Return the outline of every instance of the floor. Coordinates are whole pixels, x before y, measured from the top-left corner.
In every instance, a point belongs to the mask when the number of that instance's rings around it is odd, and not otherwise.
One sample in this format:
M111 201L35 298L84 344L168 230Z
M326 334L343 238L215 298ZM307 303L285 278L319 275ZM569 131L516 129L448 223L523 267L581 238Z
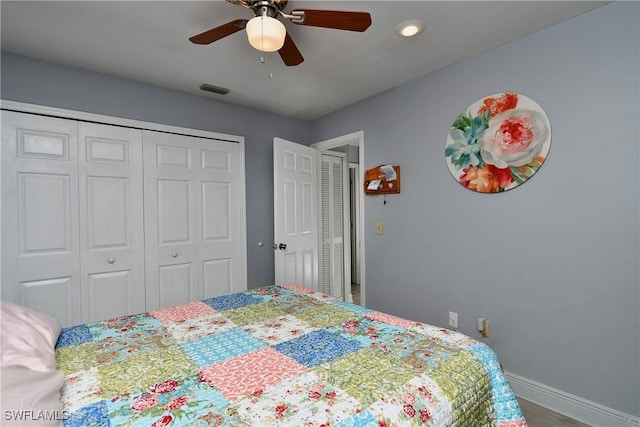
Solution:
M521 408L529 427L588 427L588 425L574 420L522 399L518 399Z
M353 299L353 303L357 305L360 305L360 285L358 284L352 283L351 288L352 295Z

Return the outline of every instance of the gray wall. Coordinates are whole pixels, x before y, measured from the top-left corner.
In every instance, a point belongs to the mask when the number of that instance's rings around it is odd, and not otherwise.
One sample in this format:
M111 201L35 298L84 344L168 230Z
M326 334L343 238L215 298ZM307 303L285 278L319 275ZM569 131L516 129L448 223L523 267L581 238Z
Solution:
M203 97L192 95L118 78L61 66L2 52L1 63L1 95L3 99L89 112L93 113L244 136L246 161L247 233L248 283L250 288L273 284L274 273L273 252L271 245L273 241L273 137L276 136L309 145L309 126L308 122L232 105ZM263 248L256 245L260 241L264 243Z
M360 130L365 130L365 168L386 162L402 166L402 194L387 197L386 207L378 197L366 197L366 281L368 306L438 325L446 325L448 310L459 312L461 331L475 336L474 321L481 314L492 320L492 337L488 340L508 371L625 412L638 415L639 389L639 160L639 3L628 2L612 4L435 73L312 122L299 121L111 77L79 71L3 53L1 98L241 135L246 138L249 287L273 283L273 255L269 245L273 234L272 137L278 136L308 144ZM476 98L504 91L516 91L535 99L546 111L552 123L553 140L547 161L530 181L504 194L482 195L463 188L450 175L444 160L444 142L453 119ZM384 220L384 236L375 236L375 221Z
M475 319L482 315L492 320L492 337L488 340L508 371L630 414L638 415L640 398L639 351L639 104L639 2L613 3L351 106L312 123L312 141L322 140L364 129L365 169L383 163L399 164L402 169L402 194L387 197L386 207L379 196L365 197L366 277L367 304L374 308L439 325L447 325L448 310L459 312L460 331L475 336ZM492 93L517 91L536 100L545 110L552 124L552 148L541 170L522 186L502 194L478 194L459 185L447 170L443 146L454 118L474 101ZM384 236L375 235L375 221L384 221Z

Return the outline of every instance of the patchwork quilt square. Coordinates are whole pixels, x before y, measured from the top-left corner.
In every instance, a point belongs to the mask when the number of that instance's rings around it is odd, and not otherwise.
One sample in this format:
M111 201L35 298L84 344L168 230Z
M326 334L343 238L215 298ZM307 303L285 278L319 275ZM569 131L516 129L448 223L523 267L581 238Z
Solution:
M246 292L260 299L263 302L271 301L273 299L278 299L284 296L288 296L295 295L295 293L289 290L283 288L279 286L265 286L267 287L256 288Z
M285 314L278 307L274 307L272 304L266 303L257 304L231 309L224 311L224 316L239 326L244 326L268 319L280 317Z
M243 330L260 339L270 345L273 345L296 338L317 329L298 319L288 315L268 320L264 322L255 323L244 327Z
M196 340L208 335L212 335L223 331L235 328L235 324L219 313L209 314L179 322L166 324L166 328L177 342L183 342L192 340Z
M349 320L336 327L329 329L351 340L357 341L363 348L371 347L375 347L389 340L396 339L396 334L407 331L404 328L360 317L360 318Z
M365 307L357 305L343 301L336 301L338 302L333 302L332 305L338 307L351 311L360 315L364 315L373 311L372 309Z
M114 425L145 425L150 426L157 422L161 423L169 421L174 425L189 425L200 417L211 418L219 417L229 403L221 393L206 383L200 383L196 376L190 377L173 377L152 385L141 393L119 396L108 402L109 414Z
M74 413L70 413L68 417L64 422L64 427L84 427L88 426L95 427L109 427L113 424L110 423L107 405L105 401L102 400L83 407Z
M196 318L207 314L211 314L215 312L213 308L203 302L192 302L173 307L165 308L149 312L149 316L153 317L159 320L164 324L167 324L184 321L190 319Z
M327 306L318 300L305 295L289 293L273 300L269 304L281 311L282 313L294 315L301 312L308 310L313 307L318 308Z
M218 333L214 335L208 335L197 340L188 341L180 344L184 351L194 362L198 369L233 358L240 355L253 352L266 347L265 343L252 335L240 329L236 328Z
M90 342L93 340L93 336L90 331L89 326L85 324L81 325L77 325L69 327L63 328L62 329L57 341L56 345L56 349L71 346L75 346Z
M367 407L376 400L388 390L392 390L409 381L415 374L414 370L402 362L389 358L372 349L364 349L315 367L311 370L328 383L339 387L358 400L363 406ZM349 371L349 375L343 374Z
M203 302L217 311L222 311L237 308L244 307L248 305L258 304L264 301L248 293L241 292L229 295L225 295L217 297L206 299Z
M103 391L99 380L97 377L97 368L92 367L88 369L76 372L65 377L65 382L66 386L62 389L60 401L64 404L66 410L70 412L74 412L81 408L92 404L103 399Z
M55 353L57 369L62 371L67 375L88 369L96 365L96 352L95 345L91 342L87 342L82 344L73 346L64 346L57 349Z
M323 304L318 306L312 305L311 306L307 305L305 309L301 310L294 314L294 316L316 327L321 328L331 327L359 317L357 314L352 311L332 305Z
M119 361L103 365L98 367L98 377L101 382L104 393L104 398L109 399L122 394L145 390L154 384L162 382L169 378L188 375L193 375L197 374L197 369L191 359L187 357L180 347L176 345L168 348L151 351L132 356L123 361Z
M366 317L372 320L377 320L386 323L407 328L414 326L420 322L418 322L409 320L392 315L380 312L374 311L366 314Z
M263 349L212 365L201 370L199 374L200 380L207 382L217 389L231 402L235 401L245 396L255 393L259 393L267 387L306 371L306 367L271 348Z
M354 411L362 410L357 401L342 390L328 384L311 372L306 372L301 375L282 382L257 393L245 397L234 404L240 419L248 425L257 426L271 425L278 426L312 426L333 425L351 416Z
M402 425L414 425L437 426L454 425L453 413L450 401L442 396L442 392L436 383L424 374L412 379L401 387L383 396L371 405L368 409L375 419L378 426L395 421Z
M275 345L274 349L294 359L304 366L311 367L321 364L360 350L361 348L356 342L330 332L325 330L317 330L291 340Z
M173 338L164 327L160 326L158 330L149 329L138 331L130 331L114 336L109 336L99 341L95 342L96 361L97 365L119 361L136 354L160 349L169 347L175 344L175 340Z
M122 316L112 319L99 322L95 322L88 325L94 340L99 341L109 337L113 337L139 333L146 331L154 333L162 328L162 323L158 320L145 314L132 315Z

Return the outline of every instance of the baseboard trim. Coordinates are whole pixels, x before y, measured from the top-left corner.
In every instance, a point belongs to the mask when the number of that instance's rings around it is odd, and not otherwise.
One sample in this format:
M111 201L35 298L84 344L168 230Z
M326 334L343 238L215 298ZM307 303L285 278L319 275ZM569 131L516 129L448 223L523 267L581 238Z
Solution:
M640 418L562 391L509 372L504 372L516 396L546 408L594 427L640 427Z

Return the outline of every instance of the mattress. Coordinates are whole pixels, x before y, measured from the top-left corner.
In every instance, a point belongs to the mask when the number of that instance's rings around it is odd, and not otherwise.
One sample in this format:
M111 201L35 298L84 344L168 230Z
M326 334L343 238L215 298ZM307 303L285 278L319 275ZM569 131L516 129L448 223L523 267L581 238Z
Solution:
M66 426L265 426L270 425L293 426L526 426L526 422L494 352L487 345L460 333L376 311L334 299L324 294L296 285L280 285L260 288L148 312L63 329L57 341L55 352L57 366L65 375L62 397Z

